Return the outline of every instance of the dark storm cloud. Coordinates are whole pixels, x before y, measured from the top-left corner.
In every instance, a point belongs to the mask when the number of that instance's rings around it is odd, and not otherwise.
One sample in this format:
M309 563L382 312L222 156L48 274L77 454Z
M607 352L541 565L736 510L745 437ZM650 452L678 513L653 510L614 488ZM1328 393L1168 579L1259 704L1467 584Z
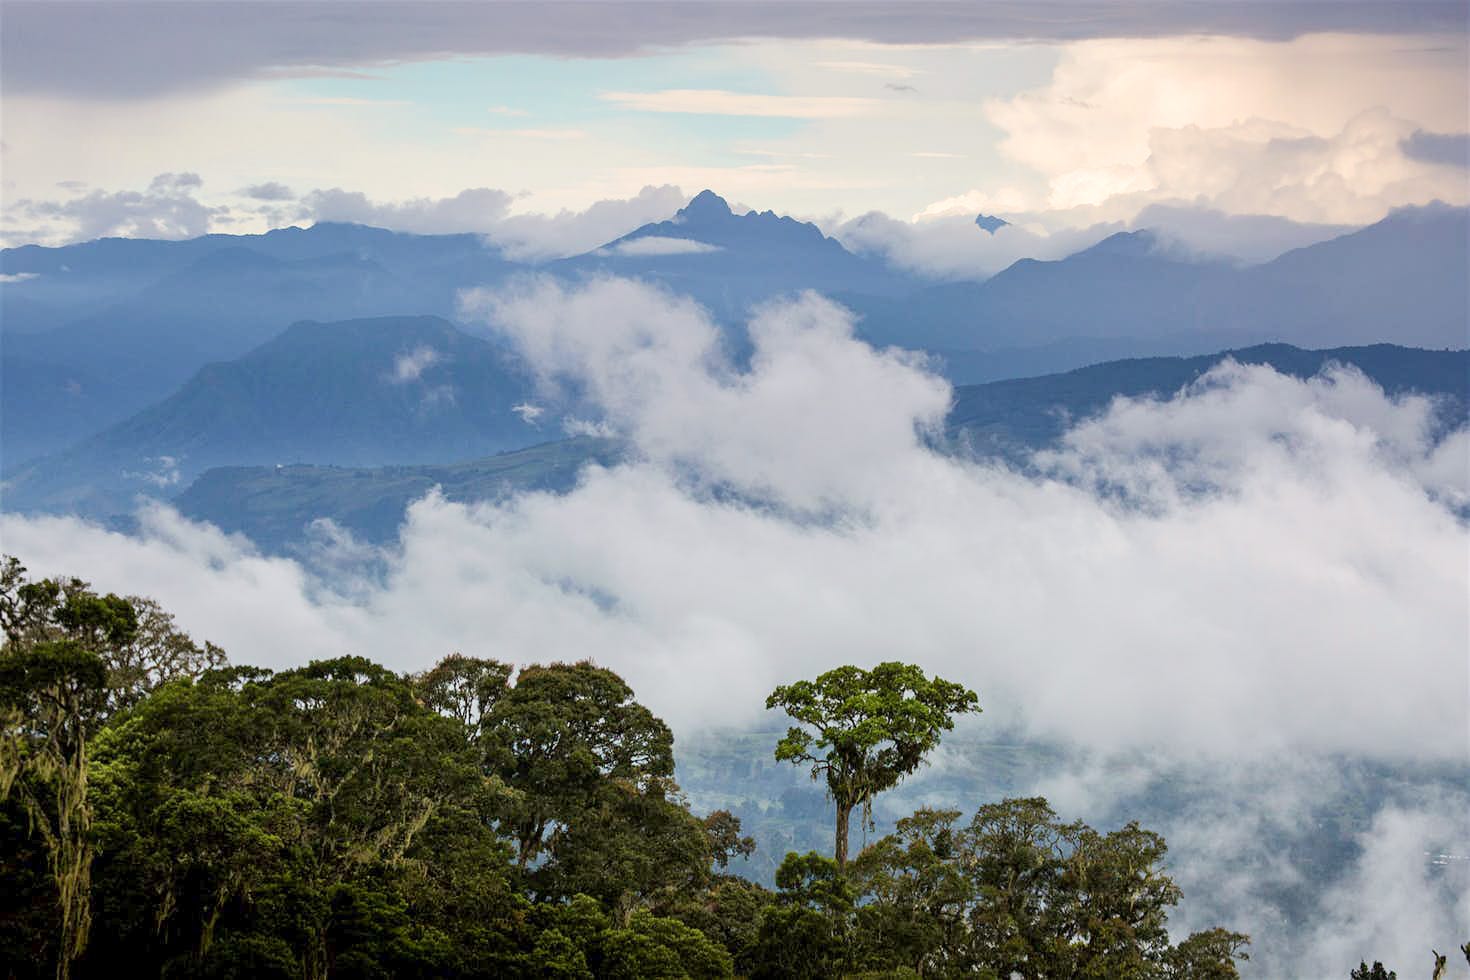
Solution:
M1323 0L1111 4L1060 2L955 3L829 2L760 3L670 2L467 3L460 0L355 4L343 2L45 2L12 0L6 4L0 49L4 88L10 93L47 93L92 98L133 98L217 85L244 78L345 72L434 57L523 53L593 57L626 57L658 47L741 38L836 38L899 43L948 42L983 39L1076 40L1094 37L1152 37L1194 32L1283 39L1312 31L1464 33L1464 5L1457 2L1366 3Z

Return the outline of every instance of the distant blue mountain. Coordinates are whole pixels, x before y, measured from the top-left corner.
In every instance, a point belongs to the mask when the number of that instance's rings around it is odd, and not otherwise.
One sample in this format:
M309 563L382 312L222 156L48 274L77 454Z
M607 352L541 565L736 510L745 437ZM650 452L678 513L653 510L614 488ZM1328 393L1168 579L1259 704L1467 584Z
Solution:
M1179 256L1147 231L1120 233L1061 261L1022 259L985 282L938 284L897 300L854 295L843 298L864 315L863 333L875 342L948 351L999 351L1076 344L1095 355L1098 341L1134 352L1161 344L1175 352L1198 352L1265 341L1282 341L1310 346L1384 342L1436 348L1467 347L1470 316L1470 210L1439 205L1402 210L1365 229L1287 253L1263 265L1244 268Z
M1470 419L1470 351L1425 351L1386 345L1313 351L1273 344L1191 358L1163 357L1112 361L1061 374L958 387L940 448L966 455L1024 461L1030 452L1053 443L1071 424L1103 412L1116 396L1171 395L1229 357L1246 364L1263 364L1300 379L1315 376L1330 362L1353 365L1392 395L1417 392L1437 398L1442 429L1464 426ZM206 471L174 501L185 515L245 534L263 548L282 552L301 542L308 523L326 517L370 541L381 543L394 538L409 503L438 485L450 499L465 501L492 499L523 490L566 490L574 485L577 471L590 460L605 465L619 460L624 449L611 441L575 439L455 464L356 468L318 465L227 467Z
M1316 376L1332 363L1355 367L1392 397L1412 393L1431 396L1437 401L1438 425L1442 432L1470 424L1470 350L1438 351L1384 344L1307 351L1287 344L1267 344L1191 357L1157 357L1128 359L1096 364L1063 373L958 387L945 427L952 444L982 456L1017 456L1051 443L1075 423L1103 412L1115 397L1169 396L1183 388L1228 358L1247 365L1266 365L1285 375L1305 379Z
M1385 341L1424 347L1466 347L1467 338L1467 210L1440 206L1400 211L1377 224L1246 269L1180 255L1146 231L1123 233L1059 261L1021 260L986 282L934 284L849 252L813 225L768 212L735 214L721 197L705 190L668 221L649 224L584 255L535 267L573 280L596 275L636 276L695 297L729 328L738 355L740 328L754 304L809 288L835 297L859 314L859 335L876 344L934 351L953 380L977 381L1064 370L1103 360L1154 354L1193 355L1272 340L1317 347ZM326 223L250 236L213 235L182 242L108 239L60 248L24 247L0 251L0 327L0 468L13 473L25 460L63 449L171 395L205 364L237 358L297 321L428 315L452 319L461 288L493 285L524 269L473 235L409 235L356 225ZM995 223L982 214L974 234Z
M449 500L463 502L495 500L528 491L565 492L573 487L581 470L590 462L609 466L623 458L623 446L613 441L578 437L448 465L402 465L368 468L316 465L225 467L207 470L172 502L180 512L191 519L209 522L230 533L243 533L264 550L288 551L302 542L309 524L325 517L364 540L380 544L394 538L410 504L436 488Z
M878 259L855 255L813 225L767 211L735 214L721 197L706 189L668 221L648 224L589 253L553 264L550 270L563 275L609 274L650 279L697 299L725 323L743 323L752 305L777 295L810 289L829 294L849 291L878 296L902 296L921 286L921 281L891 269Z
M353 225L319 224L309 229L289 228L251 236L213 235L182 242L111 239L52 249L29 246L0 252L0 265L7 274L32 277L0 287L4 315L3 358L35 366L37 383L0 392L3 415L3 462L8 466L66 445L171 393L204 363L239 356L301 319L333 320L378 315L453 315L459 288L498 281L515 267L472 235L416 236ZM78 387L92 395L83 402L77 398ZM105 387L82 381L104 379ZM20 369L6 365L7 377Z
M532 384L501 351L438 317L393 317L331 323L301 322L242 358L206 365L172 396L62 452L44 457L5 476L6 509L80 513L98 517L129 509L135 494L171 495L205 469L216 466L309 462L366 466L447 462L478 457L546 440L543 433L513 409L531 396Z

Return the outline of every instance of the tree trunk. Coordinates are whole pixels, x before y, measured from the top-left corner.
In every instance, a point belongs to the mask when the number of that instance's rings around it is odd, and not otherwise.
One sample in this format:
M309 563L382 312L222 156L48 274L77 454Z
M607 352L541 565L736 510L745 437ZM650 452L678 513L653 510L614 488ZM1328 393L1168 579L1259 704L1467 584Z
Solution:
M853 807L839 802L836 808L835 859L839 873L844 872L848 853L849 825L850 815Z

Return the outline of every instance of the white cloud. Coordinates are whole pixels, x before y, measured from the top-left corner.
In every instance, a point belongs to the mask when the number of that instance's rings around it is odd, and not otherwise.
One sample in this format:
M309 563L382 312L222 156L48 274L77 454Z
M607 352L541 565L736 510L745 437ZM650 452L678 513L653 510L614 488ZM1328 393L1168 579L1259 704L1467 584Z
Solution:
M1000 149L1045 177L1045 191L1027 196L1026 210L1112 205L1112 217L1127 218L1149 201L1177 199L1240 213L1274 214L1300 221L1361 224L1378 219L1393 207L1441 198L1459 204L1468 199L1464 181L1452 170L1409 158L1401 146L1420 128L1449 132L1462 129L1467 112L1464 53L1430 39L1313 34L1284 42L1215 37L1088 41L1067 46L1047 86L985 103L985 117L1005 133Z
M881 255L896 266L938 279L980 279L995 274L1020 258L1059 259L1097 242L1124 227L1119 223L1090 226L1076 229L1060 228L1051 233L1018 224L1004 226L989 234L975 224L976 210L909 222L874 212L824 228L850 250Z
M689 200L676 185L649 186L629 198L600 200L580 211L564 210L553 214L512 210L517 200L505 191L487 188L467 189L452 197L391 202L374 202L364 194L337 189L310 192L303 199L299 217L311 220L351 221L424 234L463 232L478 233L513 260L534 261L580 254L619 237L644 224L667 219Z
M194 237L208 232L211 219L223 216L229 209L202 204L196 196L203 183L196 173L164 173L153 177L145 190L110 192L95 190L59 201L24 198L7 203L4 207L5 222L11 230L5 233L6 240L19 244L25 241L52 243L83 241L112 236L177 239ZM42 228L16 233L20 221L42 222Z
M351 651L415 669L452 650L522 663L593 656L618 671L680 733L755 720L772 686L838 665L901 658L977 688L986 711L973 731L1007 730L1092 752L1091 766L1044 785L1065 814L1096 811L1173 775L1206 770L1223 781L1166 832L1189 904L1178 925L1227 924L1261 938L1254 966L1272 975L1337 975L1365 956L1409 958L1464 916L1464 884L1426 870L1421 851L1464 841L1464 801L1443 796L1389 801L1304 927L1283 940L1271 890L1311 871L1272 842L1312 831L1315 805L1356 792L1331 774L1341 758L1458 772L1465 764L1470 529L1447 505L1467 477L1436 458L1470 442L1431 444L1423 399L1392 400L1353 371L1301 382L1258 368L1225 367L1177 398L1117 401L1102 417L1078 425L1033 476L935 454L921 436L946 410L950 389L916 362L854 341L846 314L815 296L765 310L751 327L754 352L746 370L722 356L718 330L699 307L646 286L612 279L572 290L537 281L470 300L549 380L572 379L601 414L564 426L632 439L635 458L615 468L588 467L575 490L466 506L431 496L412 506L396 547L366 554L336 542L327 563L280 560L161 508L145 511L135 538L65 518L2 518L5 545L39 573L81 572L102 588L155 595L193 632L223 644L237 661L279 666ZM311 572L320 565L339 576L328 589Z
M599 254L626 257L640 257L693 254L704 254L720 251L720 247L690 239L674 238L659 236L643 236L638 238L622 241L599 250Z
M412 351L396 355L390 377L392 383L401 384L418 381L425 370L442 360L439 352L426 346L419 346Z
M554 213L518 212L509 215L490 231L490 238L512 258L531 260L559 257L583 253L622 236L642 225L668 219L690 199L679 187L666 183L655 185L650 182L630 197L598 200L582 210L564 210Z
M881 101L862 97L830 96L799 96L756 94L706 89L668 89L648 92L611 91L600 93L600 98L626 109L645 112L725 115L808 119L843 118L870 114L882 105Z
M902 656L976 685L994 716L1021 718L1031 733L1094 745L1254 757L1292 751L1354 752L1387 758L1463 758L1468 531L1418 477L1425 406L1391 401L1352 375L1305 383L1235 368L1181 400L1119 404L1106 418L1077 429L1049 466L1060 479L1039 480L934 455L919 436L945 412L949 389L913 362L854 342L846 315L814 297L765 312L754 325L751 369L737 372L720 354L717 329L697 307L643 286L612 280L571 292L540 282L477 303L549 378L574 378L605 415L588 421L635 441L643 461L588 474L577 492L472 507L430 499L415 506L385 584L349 607L297 602L291 618L319 621L293 645L244 627L219 629L213 591L238 568L290 570L230 546L217 572L184 572L227 544L164 513L141 540L120 539L74 523L7 518L6 543L44 569L80 567L103 585L155 593L244 660L278 662L349 648L408 667L443 650L474 648L514 659L597 655L628 675L651 703L683 725L748 719L772 684L837 664ZM708 487L737 490L739 498L705 496Z
M0 283L6 284L23 282L37 278L40 274L31 272L23 273L0 273Z
M142 462L151 466L143 471L124 471L123 476L128 479L136 480L158 489L164 489L178 485L181 479L180 461L176 456L162 455L157 457L145 457Z
M399 202L374 202L362 193L333 188L312 191L302 197L300 211L302 217L317 221L337 221L359 223L423 234L466 232L483 232L505 218L513 199L508 193L497 189L479 188L466 189L451 197L439 199L420 198Z
M1350 966L1377 959L1408 976L1421 969L1428 975L1432 949L1450 955L1449 977L1468 975L1458 946L1466 940L1466 924L1470 922L1470 860L1464 857L1470 850L1470 828L1466 818L1470 801L1463 793L1428 792L1410 805L1389 805L1375 815L1370 828L1361 836L1362 856L1323 898L1316 926L1299 939L1298 976L1306 976L1320 964L1341 963ZM1453 849L1461 859L1434 866L1434 855Z

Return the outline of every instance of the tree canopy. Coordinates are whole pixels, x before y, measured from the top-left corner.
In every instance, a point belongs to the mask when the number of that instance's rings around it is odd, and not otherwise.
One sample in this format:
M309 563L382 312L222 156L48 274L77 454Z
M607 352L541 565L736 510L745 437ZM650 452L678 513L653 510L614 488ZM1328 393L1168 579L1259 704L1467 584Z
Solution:
M738 875L755 846L735 812L696 813L674 780L674 735L617 674L588 662L520 666L453 654L424 672L404 675L359 657L337 657L278 672L228 664L217 647L196 644L152 601L95 592L78 579L32 581L11 561L0 587L0 738L0 956L11 977L139 975L316 978L1009 976L1214 980L1236 976L1246 937L1216 928L1171 945L1165 924L1180 891L1163 871L1164 840L1133 823L1107 833L1060 820L1040 798L980 804L967 824L958 809L919 810L849 862L813 853L784 855L771 889ZM913 771L960 711L975 710L974 693L899 663L864 671L846 667L771 695L799 724L783 741L785 757L809 763L850 810Z
M779 708L797 722L776 745L776 760L810 765L813 779L824 779L836 809L834 858L839 869L845 868L848 853L850 814L860 804L867 818L874 795L891 788L916 769L938 743L943 732L953 729L953 715L979 711L977 695L960 684L925 675L919 666L886 661L869 670L843 665L814 679L780 686L766 699L767 710Z

